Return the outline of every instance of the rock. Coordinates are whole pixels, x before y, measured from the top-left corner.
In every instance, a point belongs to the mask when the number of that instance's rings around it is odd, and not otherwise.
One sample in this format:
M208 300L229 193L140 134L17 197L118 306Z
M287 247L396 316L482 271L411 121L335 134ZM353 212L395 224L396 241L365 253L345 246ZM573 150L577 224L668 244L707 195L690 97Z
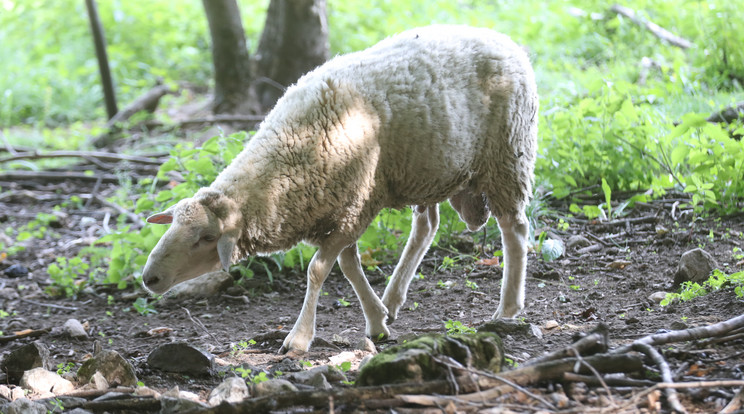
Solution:
M589 246L592 244L590 240L585 237L581 235L572 235L566 243L567 250L573 250Z
M560 325L557 321L553 320L547 320L544 325L544 329L549 330L555 329L560 327Z
M346 362L355 362L358 358L357 353L349 351L345 351L330 357L329 358L330 363L334 366L339 366Z
M106 390L110 387L108 382L101 372L97 371L96 371L91 378L90 381L91 384L94 385L95 389L100 390Z
M205 298L215 296L234 284L234 279L228 272L221 271L211 272L179 284L173 287L169 292L168 299L180 300L188 298Z
M661 292L656 292L652 294L648 297L648 300L654 303L658 304L666 298L667 292L659 291Z
M71 382L64 379L55 372L49 371L41 367L38 367L24 372L20 382L20 387L31 391L36 394L44 394L50 392L57 394L64 394L74 390L74 386Z
M47 414L47 408L43 405L32 401L26 398L20 398L10 403L5 404L0 408L0 412L8 414Z
M40 342L32 342L32 343L22 346L12 351L4 360L2 364L2 370L6 372L10 383L18 383L23 375L25 371L35 368L40 367L47 369L52 369L52 364L48 348Z
M324 365L305 371L297 372L286 376L287 379L293 382L310 386L321 389L332 389L330 382L335 382L348 381L348 380L344 373L334 366Z
M193 400L188 398L180 398L168 397L164 395L160 400L161 404L160 414L177 414L185 412L199 412L208 408L209 406L197 400Z
M696 248L682 254L678 268L674 278L675 286L687 281L701 283L709 278L711 272L719 266L713 257L708 253L700 248Z
M208 404L211 406L219 405L221 402L225 401L229 403L234 403L239 402L250 397L250 392L245 382L242 378L234 377L230 377L226 379L214 389L210 393L208 399Z
M7 300L15 300L19 298L19 294L15 288L2 288L4 289L0 289L0 299Z
M6 400L10 401L12 400L11 393L11 389L7 386L3 384L0 384L0 397L5 399Z
M252 385L251 394L255 397L261 397L288 391L295 392L299 390L295 385L288 381L284 379L273 379Z
M80 321L76 319L68 319L63 326L64 332L72 338L87 338L88 334Z
M147 359L147 363L152 367L163 371L170 372L184 373L198 375L209 375L214 369L214 356L204 351L198 349L186 343L181 342L166 344L158 347L151 352Z
M78 378L83 383L88 383L96 372L100 372L110 386L135 386L137 382L137 378L134 369L131 364L115 351L108 350L103 350L84 362L78 371Z
M361 350L366 352L370 352L376 355L377 351L377 350L375 345L373 341L369 338L365 336L365 337L355 343L355 349Z
M29 269L20 264L14 264L5 269L4 273L6 277L13 278L18 278L27 277L29 273Z
M509 335L516 336L523 335L521 336L533 337L538 339L542 339L542 332L539 327L523 321L515 319L507 319L502 318L493 320L487 322L477 328L477 332L491 332L503 336Z
M500 371L504 356L501 338L496 334L489 332L479 332L475 334L464 334L448 335L434 334L426 335L402 345L392 346L372 358L360 371L356 381L356 385L375 385L410 382L419 382L441 378L445 378L449 371L447 367L440 364L434 360L434 356L447 356L466 366L490 371L496 373Z

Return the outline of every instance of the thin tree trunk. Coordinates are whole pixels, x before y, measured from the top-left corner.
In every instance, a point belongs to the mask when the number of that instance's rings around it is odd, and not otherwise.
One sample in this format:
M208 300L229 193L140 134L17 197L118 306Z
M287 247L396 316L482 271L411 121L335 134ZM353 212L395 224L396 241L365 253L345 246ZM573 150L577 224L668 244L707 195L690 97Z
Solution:
M304 74L325 62L329 56L329 45L326 12L326 0L271 0L267 14L266 22L256 56L255 88L257 96L264 110L270 109L284 92L285 88L295 82Z
M102 24L99 17L97 6L95 0L87 0L85 1L89 17L93 39L99 67L107 113L110 120L118 111L113 83L108 61L105 38Z
M249 55L246 45L245 35L236 0L202 0L209 25L212 42L212 52L215 75L215 87L213 109L214 114L235 113L255 113L257 108L250 86L251 79Z

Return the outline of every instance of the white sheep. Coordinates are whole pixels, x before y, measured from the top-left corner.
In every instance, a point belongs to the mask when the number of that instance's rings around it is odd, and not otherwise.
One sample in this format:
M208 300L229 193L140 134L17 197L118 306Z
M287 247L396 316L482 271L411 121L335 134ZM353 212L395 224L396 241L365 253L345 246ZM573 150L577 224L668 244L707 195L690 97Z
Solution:
M147 218L149 223L173 223L149 256L143 275L144 285L153 292L162 293L178 283L221 268L226 269L239 257L287 250L302 240L319 247L307 269L307 290L299 318L283 343L282 350L307 350L315 334L316 307L322 285L336 260L358 296L365 316L367 335L373 338L389 336L387 324L393 321L405 300L409 283L434 237L439 223L438 203L447 199L472 231L481 227L493 213L501 229L505 260L500 304L493 317L513 317L523 309L528 226L524 211L530 197L536 150L538 100L533 72L525 52L506 36L488 29L440 25L409 30L365 50L335 58L306 75L287 90L238 157L217 178L213 184L163 212ZM383 207L398 208L415 205L411 235L381 300L374 292L363 273L356 242Z

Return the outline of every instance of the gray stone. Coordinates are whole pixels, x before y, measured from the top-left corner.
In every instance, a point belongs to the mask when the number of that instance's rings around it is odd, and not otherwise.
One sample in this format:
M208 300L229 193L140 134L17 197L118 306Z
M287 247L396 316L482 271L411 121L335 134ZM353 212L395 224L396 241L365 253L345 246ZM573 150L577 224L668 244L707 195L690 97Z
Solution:
M0 397L4 398L6 400L11 401L12 399L11 393L12 391L9 387L3 384L0 384Z
M185 412L199 412L208 408L209 406L201 402L186 398L176 398L163 396L160 400L161 402L161 407L160 414L177 414Z
M97 371L93 374L93 375L90 380L90 383L98 390L106 390L110 387L108 382L101 372Z
M63 394L73 390L74 386L71 382L64 379L61 376L55 372L49 371L41 367L39 367L26 371L23 375L20 382L21 387L37 394L43 394L49 392L56 394Z
M658 304L666 298L667 292L660 291L658 292L652 293L648 298L649 301Z
M32 342L32 343L22 346L12 351L5 359L2 364L2 370L7 373L9 382L17 384L25 371L35 368L40 367L47 369L52 369L52 364L48 348L40 342Z
M135 386L137 382L137 378L134 369L131 364L115 351L107 350L103 350L84 362L78 371L78 378L83 383L88 383L96 372L100 372L106 380L110 386Z
M266 381L253 385L251 394L255 397L260 397L288 391L295 392L299 390L295 385L288 381L284 379L272 379L267 381Z
M349 381L348 380L344 373L336 367L328 365L323 365L306 371L296 372L286 376L287 379L293 382L303 384L322 389L330 389L331 385L328 383L335 382Z
M5 269L4 273L6 277L13 278L20 278L27 277L29 273L29 269L20 264L14 264Z
M214 389L210 393L208 399L208 404L211 406L219 405L221 402L225 401L229 403L234 403L239 402L250 397L250 392L245 382L242 378L234 377L230 377L226 379Z
M699 248L682 253L678 269L674 277L675 286L688 281L698 283L702 283L708 279L712 271L718 267L714 258L709 253Z
M361 368L355 384L362 386L424 381L445 378L450 371L448 367L438 362L437 357L445 356L453 359L464 366L487 370L496 373L500 372L504 357L502 342L499 336L490 332L479 332L475 334L462 334L448 335L434 334L426 335L402 345L397 345L386 349L374 357Z
M175 286L169 291L168 300L180 300L188 298L205 298L215 296L234 284L234 279L228 272L220 271L211 272L198 277L179 284Z
M375 345L373 341L369 338L365 336L365 337L361 339L355 343L355 349L361 350L366 352L370 352L376 355L377 351L377 350Z
M149 355L147 361L148 365L161 371L183 373L198 375L207 375L213 372L214 368L214 356L211 354L194 347L186 343L180 342L162 345L153 350Z
M486 322L477 328L477 332L491 332L503 336L511 335L514 336L520 336L534 337L538 339L542 339L542 332L539 327L518 319L512 319L500 318Z
M7 414L47 414L47 408L43 405L32 401L26 398L19 398L14 401L4 405L0 407L0 411Z
M80 321L76 319L68 319L63 326L64 332L72 338L87 338L88 335Z

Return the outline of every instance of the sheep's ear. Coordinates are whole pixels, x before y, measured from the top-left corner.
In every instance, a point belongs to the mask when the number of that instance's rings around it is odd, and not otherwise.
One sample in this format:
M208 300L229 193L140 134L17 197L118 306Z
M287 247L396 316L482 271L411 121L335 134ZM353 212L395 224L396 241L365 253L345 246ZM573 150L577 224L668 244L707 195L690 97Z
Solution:
M147 223L162 224L169 224L173 222L173 206L164 211L150 216L146 220Z
M240 235L240 230L237 229L223 234L218 241L217 246L218 253L222 267L225 272L229 272L229 268L232 263L233 253Z

